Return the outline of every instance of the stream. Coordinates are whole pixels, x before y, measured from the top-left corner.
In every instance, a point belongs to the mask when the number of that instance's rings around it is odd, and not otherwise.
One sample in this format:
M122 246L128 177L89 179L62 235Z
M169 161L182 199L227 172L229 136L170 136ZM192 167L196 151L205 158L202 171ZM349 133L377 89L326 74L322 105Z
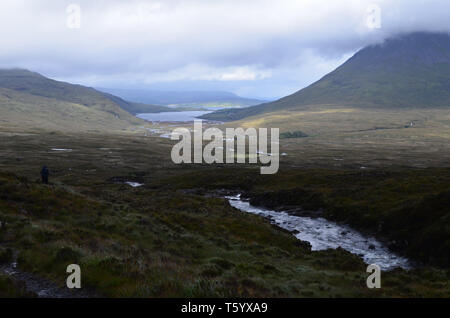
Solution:
M412 265L408 259L397 255L389 250L385 245L373 237L366 236L345 225L338 224L327 220L323 218L302 217L291 215L285 212L280 212L253 206L247 201L241 199L240 194L236 196L226 196L232 206L242 211L262 216L271 220L272 223L280 227L293 233L297 239L309 242L313 251L329 249L335 249L339 247L359 256L368 264L377 264L383 270L391 270L398 267L406 269L412 268Z

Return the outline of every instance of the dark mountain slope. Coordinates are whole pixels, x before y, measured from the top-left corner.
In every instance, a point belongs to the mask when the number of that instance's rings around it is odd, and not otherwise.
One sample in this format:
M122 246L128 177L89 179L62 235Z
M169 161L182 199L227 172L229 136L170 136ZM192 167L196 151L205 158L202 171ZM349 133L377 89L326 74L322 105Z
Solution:
M442 33L413 33L386 40L384 43L367 47L361 50L341 66L310 86L298 92L274 102L251 107L246 109L220 111L203 117L218 120L236 120L251 116L288 109L300 110L310 106L319 105L348 106L363 108L419 108L442 107L448 108L450 104L450 35Z

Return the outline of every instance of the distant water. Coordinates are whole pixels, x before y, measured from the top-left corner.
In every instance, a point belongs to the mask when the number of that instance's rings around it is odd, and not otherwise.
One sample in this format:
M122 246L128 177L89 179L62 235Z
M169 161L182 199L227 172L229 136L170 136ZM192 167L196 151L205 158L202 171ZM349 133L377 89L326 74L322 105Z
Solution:
M124 182L134 188L140 187L144 185L143 184L136 182Z
M382 270L390 270L399 267L407 269L412 267L408 259L397 255L391 251L379 241L372 237L368 237L354 230L347 226L335 223L322 218L299 217L283 212L279 212L252 206L247 201L241 200L240 195L227 197L231 205L236 208L243 211L259 215L271 219L272 222L282 228L290 231L294 231L296 237L300 240L309 242L313 250L335 249L339 247L359 256L368 264L377 264Z
M182 111L180 112L171 112L153 113L149 113L137 114L137 117L152 122L189 122L193 121L199 117L203 115L211 113L213 111Z

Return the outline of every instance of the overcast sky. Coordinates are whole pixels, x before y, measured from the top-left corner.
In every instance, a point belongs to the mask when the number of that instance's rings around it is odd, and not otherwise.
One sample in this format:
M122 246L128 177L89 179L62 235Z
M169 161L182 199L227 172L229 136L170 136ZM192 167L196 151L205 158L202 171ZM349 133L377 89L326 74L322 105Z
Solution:
M280 97L294 92L318 79L335 68L362 47L400 33L416 31L450 31L450 0L444 0L211 0L168 0L158 1L130 0L126 1L112 0L1 0L0 5L0 67L21 67L36 71L53 78L96 87L205 90L228 90L244 96L267 98ZM381 9L379 21L377 8ZM81 9L78 21L78 8Z

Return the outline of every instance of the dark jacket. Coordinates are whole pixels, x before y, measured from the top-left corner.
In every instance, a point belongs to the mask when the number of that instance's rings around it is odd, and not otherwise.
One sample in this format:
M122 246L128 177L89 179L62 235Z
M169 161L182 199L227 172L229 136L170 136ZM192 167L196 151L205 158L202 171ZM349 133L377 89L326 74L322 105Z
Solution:
M44 177L48 177L49 175L49 169L45 166L44 166L41 171L41 176Z

